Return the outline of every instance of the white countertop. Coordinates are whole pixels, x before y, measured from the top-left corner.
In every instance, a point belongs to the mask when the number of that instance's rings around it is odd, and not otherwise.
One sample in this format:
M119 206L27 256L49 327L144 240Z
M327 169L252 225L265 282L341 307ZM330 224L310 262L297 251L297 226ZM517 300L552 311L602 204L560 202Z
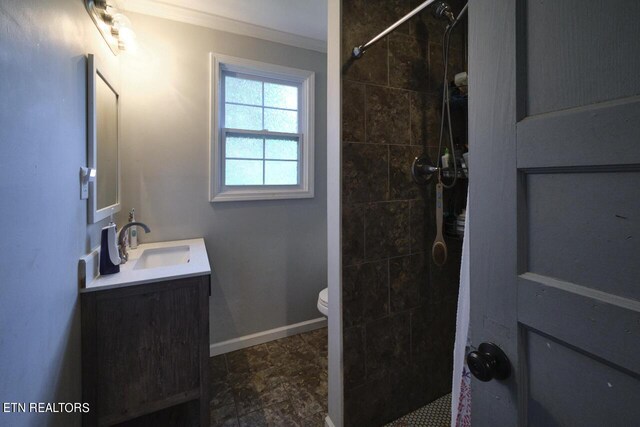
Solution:
M204 275L209 275L211 271L204 241L201 237L197 239L139 244L137 248L128 250L129 257L127 262L120 266L120 272L115 274L103 276L99 275L91 280L87 280L85 286L79 289L81 293L136 285ZM164 248L178 246L190 246L190 256L188 263L141 269L134 269L137 260L146 249Z

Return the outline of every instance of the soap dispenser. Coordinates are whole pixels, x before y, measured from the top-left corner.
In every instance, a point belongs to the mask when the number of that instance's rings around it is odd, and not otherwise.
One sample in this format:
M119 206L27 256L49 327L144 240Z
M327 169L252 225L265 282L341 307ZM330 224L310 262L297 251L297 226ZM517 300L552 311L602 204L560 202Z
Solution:
M105 275L114 274L120 272L120 265L121 261L117 245L117 230L116 225L112 220L108 225L102 228L101 239L100 264L100 274Z

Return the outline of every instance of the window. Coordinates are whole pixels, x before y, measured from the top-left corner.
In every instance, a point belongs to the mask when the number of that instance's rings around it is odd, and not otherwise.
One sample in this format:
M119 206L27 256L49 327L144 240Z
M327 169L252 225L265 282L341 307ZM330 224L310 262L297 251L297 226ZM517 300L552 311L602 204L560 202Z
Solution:
M313 197L313 101L314 73L312 72L211 54L212 72L210 201L258 200Z

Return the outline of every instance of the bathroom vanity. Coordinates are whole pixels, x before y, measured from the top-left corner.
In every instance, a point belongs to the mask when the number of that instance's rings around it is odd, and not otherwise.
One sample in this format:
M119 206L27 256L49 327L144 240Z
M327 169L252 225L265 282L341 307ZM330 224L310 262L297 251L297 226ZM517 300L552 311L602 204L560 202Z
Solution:
M209 327L208 298L210 294L210 269L203 238L173 242L142 244L129 252L129 259L118 274L90 279L81 291L82 327L82 387L83 401L90 404L90 412L83 415L83 425L90 426L133 425L209 425L208 370L209 348Z

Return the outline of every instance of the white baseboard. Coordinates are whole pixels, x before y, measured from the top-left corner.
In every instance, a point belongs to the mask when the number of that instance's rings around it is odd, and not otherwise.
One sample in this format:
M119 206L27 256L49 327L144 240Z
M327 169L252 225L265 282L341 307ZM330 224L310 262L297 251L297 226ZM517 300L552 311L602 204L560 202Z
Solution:
M325 427L335 427L334 423L332 421L328 415L325 419Z
M253 346L286 337L321 328L327 326L327 319L324 317L314 319L265 331L248 335L217 343L210 344L210 357Z

